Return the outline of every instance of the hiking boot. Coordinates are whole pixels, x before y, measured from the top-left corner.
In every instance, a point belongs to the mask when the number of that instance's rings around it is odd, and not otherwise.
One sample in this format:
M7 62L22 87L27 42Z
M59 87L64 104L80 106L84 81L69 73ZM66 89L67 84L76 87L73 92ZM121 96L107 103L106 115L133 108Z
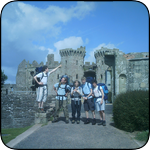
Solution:
M103 121L103 126L106 126L106 121Z
M75 122L74 118L72 121L72 124L76 123Z
M67 125L69 123L69 119L66 119L65 123L66 122Z
M43 108L41 108L41 113L44 113L45 112Z
M91 123L90 122L87 118L85 123L84 121L84 125L85 124Z
M101 119L99 124L98 122L98 125L102 125L103 123L103 121Z
M95 117L92 121L92 125L95 125L96 124L96 120Z
M55 119L51 122L53 123L58 122L58 119Z
M80 120L77 120L77 124L81 123L80 122Z

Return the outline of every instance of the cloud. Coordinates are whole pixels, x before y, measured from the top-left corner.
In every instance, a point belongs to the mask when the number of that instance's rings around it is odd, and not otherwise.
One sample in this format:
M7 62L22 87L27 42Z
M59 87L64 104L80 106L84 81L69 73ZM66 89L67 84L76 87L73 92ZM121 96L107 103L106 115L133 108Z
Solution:
M54 60L56 61L60 61L61 59L59 52L59 50L63 49L68 48L76 49L79 48L79 47L84 45L84 43L81 37L78 37L72 36L67 38L66 38L55 43L54 44L55 50L50 48L47 48L43 46L41 46L38 48L42 51L48 51L48 54L54 54ZM86 39L85 43L87 43L88 39ZM45 59L47 62L47 55Z
M70 38L70 42L74 45L65 42L69 39L65 39L62 41L55 42L54 40L56 50L55 48L52 49L42 43L47 44L50 39L54 39L58 38L62 30L62 26L64 25L72 19L75 18L79 20L83 19L86 15L90 14L90 12L94 10L95 6L94 2L77 2L77 4L69 7L62 7L58 6L50 5L45 9L39 8L35 6L21 2L12 2L7 4L4 8L2 12L2 36L1 34L2 40L2 62L3 66L7 66L12 67L17 69L18 65L20 64L23 59L29 60L31 63L34 59L39 63L44 60L47 53L55 53L55 60L60 60L59 51L57 50L68 47L75 48L79 45L83 43L82 39L79 37L71 37L77 40L74 44ZM10 77L12 73L8 72L8 77Z
M72 36L68 38L65 38L64 40L56 42L54 45L56 48L58 50L66 48L71 48L75 49L83 45L84 43L81 37L78 37Z
M105 48L112 49L117 47L115 45L110 43L108 44L103 43L99 45L95 48L93 48L93 50L89 52L89 55L86 59L85 57L85 62L95 62L94 52L97 50L101 49L103 47L107 47Z

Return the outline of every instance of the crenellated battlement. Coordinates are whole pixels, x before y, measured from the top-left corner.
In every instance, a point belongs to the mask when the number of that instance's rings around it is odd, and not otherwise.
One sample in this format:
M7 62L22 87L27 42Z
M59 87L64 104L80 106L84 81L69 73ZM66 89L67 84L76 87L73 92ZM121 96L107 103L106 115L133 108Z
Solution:
M71 49L73 48L68 48L60 50L59 52L61 56L61 57L70 56L79 56L84 57L86 52L85 49L86 48L81 46L80 48L77 48L77 50Z
M109 55L115 55L115 52L120 50L113 48L114 49L110 49L103 47L100 49L95 51L94 54L95 58L101 57L105 57L105 55L109 54L107 55L111 54Z

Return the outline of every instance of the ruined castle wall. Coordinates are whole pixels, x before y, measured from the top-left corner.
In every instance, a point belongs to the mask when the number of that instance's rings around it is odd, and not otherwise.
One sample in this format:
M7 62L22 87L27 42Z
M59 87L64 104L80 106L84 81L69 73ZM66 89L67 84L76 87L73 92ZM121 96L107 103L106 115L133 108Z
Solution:
M104 57L102 56L98 57L97 56L96 63L97 66L96 71L96 78L98 83L105 83L105 71L106 71L108 67L109 66L105 65L104 61Z
M2 106L1 115L1 124L2 128L18 128L33 125L34 123L34 119L35 115L34 114L35 112L34 107L36 96L34 95L23 94L19 95L20 94L14 94L8 95L2 94L1 97L1 103L3 107Z
M5 94L1 94L1 103L3 107L2 106L1 113L1 127L4 128L20 128L28 126L33 125L36 123L36 117L38 109L38 104L36 101L36 95L34 94L11 94L7 95ZM48 96L47 99L46 103L44 103L44 109L46 113L42 113L42 114L47 116L48 119L53 115L55 107L55 100L54 96Z
M115 95L117 95L122 92L126 92L127 90L127 83L126 85L127 77L127 69L128 63L126 59L123 55L124 55L124 53L118 50L115 50Z
M128 79L127 83L128 87L128 90L149 90L149 59L132 59L134 60L129 60L128 75Z
M78 48L77 50L69 49L65 49L60 51L61 58L62 70L61 68L62 72L61 72L63 76L63 74L67 74L68 75L70 79L70 83L73 83L77 78L80 82L84 74L83 66L84 62L85 50L85 48Z
M24 60L19 64L17 73L16 78L16 83L18 90L26 90L26 78L27 80L26 74L26 70L25 69L27 64L25 60Z
M48 95L56 95L55 91L53 90L53 86L54 84L59 82L59 78L61 74L61 68L60 68L55 71L56 72L51 73L49 77L48 78ZM50 72L52 69L49 69Z

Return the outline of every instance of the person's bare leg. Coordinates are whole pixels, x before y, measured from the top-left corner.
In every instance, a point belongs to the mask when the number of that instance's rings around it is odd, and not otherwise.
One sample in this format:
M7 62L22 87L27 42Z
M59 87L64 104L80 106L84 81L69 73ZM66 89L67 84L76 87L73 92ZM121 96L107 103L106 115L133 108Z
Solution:
M93 116L94 119L95 117L95 111L91 111Z
M41 103L41 108L43 108L43 100Z
M105 120L105 115L104 111L100 111L102 112L103 120Z
M102 111L99 111L100 115L100 120L104 120L103 119Z
M85 111L86 117L88 120L88 111Z
M40 109L40 103L39 101L38 106Z

